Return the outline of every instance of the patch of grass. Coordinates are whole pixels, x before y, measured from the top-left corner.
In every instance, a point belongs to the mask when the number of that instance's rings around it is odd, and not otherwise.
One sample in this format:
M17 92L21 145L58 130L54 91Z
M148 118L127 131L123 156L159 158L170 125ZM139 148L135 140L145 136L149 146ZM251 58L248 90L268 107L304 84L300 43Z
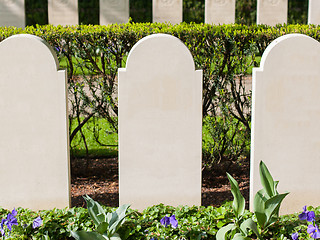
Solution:
M70 151L72 156L77 157L83 157L87 156L96 157L116 157L118 154L118 134L113 132L110 123L106 119L100 118L93 118L86 123L82 128L82 132L85 137L85 141L81 136L80 132L77 133L73 140L70 144ZM77 127L77 120L73 119L70 126L71 131ZM88 153L85 146L85 142L86 142L88 149ZM96 140L98 137L100 145Z

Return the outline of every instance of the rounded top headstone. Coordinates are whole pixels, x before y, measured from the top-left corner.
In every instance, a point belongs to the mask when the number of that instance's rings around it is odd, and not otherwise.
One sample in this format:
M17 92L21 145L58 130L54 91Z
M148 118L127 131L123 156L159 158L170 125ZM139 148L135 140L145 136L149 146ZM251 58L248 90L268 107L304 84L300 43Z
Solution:
M8 61L13 60L11 61L18 63L21 58L21 62L25 60L20 57L23 56L29 58L30 60L29 64L32 65L34 61L38 62L42 60L44 62L52 64L46 64L46 66L53 66L55 71L59 69L59 62L55 52L51 46L45 41L41 38L33 35L27 34L18 34L9 37L4 40L0 43L0 58L4 57ZM38 65L34 67L39 67Z
M154 34L144 38L137 42L131 50L128 56L126 67L127 71L130 71L130 69L140 69L143 71L145 65L151 66L150 65L157 67L162 66L166 68L165 71L175 71L182 68L185 69L190 69L195 72L195 67L194 63L193 58L189 50L181 40L173 36L166 34Z
M306 35L302 34L294 33L296 34L288 34L280 37L271 42L263 53L260 64L260 67L264 69L272 68L274 66L274 62L277 61L284 63L291 57L294 50L295 55L299 55L304 56L306 52L312 52L317 53L320 49L320 45L318 41ZM301 65L301 62L298 63Z

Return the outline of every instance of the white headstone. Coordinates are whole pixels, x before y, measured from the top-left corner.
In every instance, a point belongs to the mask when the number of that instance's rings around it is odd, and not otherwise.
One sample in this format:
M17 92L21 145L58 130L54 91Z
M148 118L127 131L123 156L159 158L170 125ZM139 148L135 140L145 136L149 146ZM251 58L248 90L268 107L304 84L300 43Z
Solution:
M133 208L142 210L149 206L161 203L175 206L180 205L201 205L201 173L202 87L202 70L196 70L192 56L186 46L178 39L172 36L164 34L156 34L144 38L137 43L130 52L126 64L126 69L119 69L119 176L119 186L120 204L130 203Z
M100 0L100 25L105 25L115 23L121 24L122 23L127 23L129 19L129 0Z
M261 160L265 162L275 180L279 180L279 193L289 191L290 193L285 199L281 208L281 213L292 213L300 211L304 205L320 206L320 187L318 183L320 167L320 127L319 123L320 115L320 43L310 37L299 34L290 34L281 37L272 42L265 51L261 59L260 68L253 68L253 90L251 152L251 169L250 206L252 210L253 198L256 192L261 189L258 165Z
M287 23L288 2L288 0L258 0L257 5L257 24L264 24L274 26L277 24L282 24Z
M64 25L62 26L69 25L75 25L79 24L78 5L78 0L48 0L48 18L49 24L58 25Z
M182 22L183 20L183 1L181 0L153 0L153 22L159 22L159 23L163 22L167 22L173 24L178 24Z
M20 28L24 28L25 26L25 1L23 0L1 0L0 3L0 27L3 26L7 27L12 26Z
M311 24L320 25L320 1L318 0L309 0L308 20L308 24Z
M235 0L206 0L205 3L205 23L212 24L231 24L235 22Z
M69 182L69 156L67 115L66 74L66 70L58 70L59 64L56 55L50 46L44 41L36 36L23 34L11 36L0 43L0 110L2 114L0 120L0 179L1 185L0 206L9 209L16 207L22 207L37 210L41 209L64 208L69 206L70 199Z

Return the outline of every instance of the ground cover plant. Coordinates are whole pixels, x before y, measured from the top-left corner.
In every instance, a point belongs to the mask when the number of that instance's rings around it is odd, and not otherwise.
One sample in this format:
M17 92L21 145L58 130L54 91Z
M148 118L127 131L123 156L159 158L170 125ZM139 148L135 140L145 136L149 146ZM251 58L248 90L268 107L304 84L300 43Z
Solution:
M173 207L160 204L148 208L141 213L129 208L127 212L125 220L117 231L121 239L130 239L130 240L143 239L216 239L216 235L219 229L225 225L229 224L235 216L231 202L227 202L219 207L211 207L195 206L191 207L183 206ZM97 228L89 216L88 210L84 208L79 208L46 210L35 212L27 209L17 208L15 217L17 220L17 225L13 225L10 233L6 228L6 239L58 239L56 240L74 239L71 232L82 231L92 232ZM306 236L306 227L303 221L300 221L296 213L291 215L281 216L278 221L268 229L268 233L272 236L271 239L291 239L291 235L300 231L302 236ZM0 208L0 219L6 219L8 214L13 212ZM249 211L245 210L242 216L244 220L250 219L253 215ZM102 207L108 213L115 212L116 208ZM33 223L39 216L42 221L34 228ZM319 216L320 208L316 208L308 207ZM169 220L174 218L176 222Z

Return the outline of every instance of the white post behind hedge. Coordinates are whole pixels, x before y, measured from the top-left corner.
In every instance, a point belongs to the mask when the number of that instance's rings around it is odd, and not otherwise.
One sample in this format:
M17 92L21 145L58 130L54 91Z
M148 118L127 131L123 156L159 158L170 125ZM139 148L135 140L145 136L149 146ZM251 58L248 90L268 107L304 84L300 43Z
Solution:
M15 35L6 39L0 43L0 110L1 114L0 121L0 179L1 185L0 206L9 209L16 207L22 207L36 210L43 209L64 208L69 206L70 198L69 150L68 139L66 83L66 70L58 70L59 66L58 60L52 48L42 39L32 35Z
M230 24L235 23L235 6L236 0L206 0L205 3L205 23L212 24Z
M309 0L308 15L308 24L311 24L320 25L320 1L318 0Z
M187 47L178 39L172 36L164 34L155 34L142 39L133 47L129 54L125 69L119 69L118 76L119 84L119 191L120 205L126 203L131 204L132 208L142 210L149 206L161 203L174 206L181 205L201 205L201 174L202 110L202 70L195 70L193 58Z
M122 23L127 23L129 20L129 0L100 0L100 25L105 25L115 23L121 24Z
M301 211L304 205L320 206L320 185L318 184L320 167L320 127L319 123L320 115L320 43L308 36L299 34L290 34L278 38L269 45L262 56L260 68L253 68L253 90L251 151L250 208L253 209L253 201L255 193L261 189L258 165L261 160L265 162L275 180L279 180L279 192L289 191L290 193L285 199L281 209L281 213L292 213Z
M274 26L277 24L282 24L287 23L288 5L288 0L258 0L257 3L257 24L264 24Z
M183 0L153 0L153 22L159 22L159 23L163 22L167 22L173 24L178 24L182 22L183 20Z
M64 25L62 26L69 25L75 25L79 24L78 4L78 0L48 0L48 20L49 24L58 25Z
M1 0L0 3L0 27L7 27L12 26L20 28L24 28L26 23L25 16L25 1L23 0Z

